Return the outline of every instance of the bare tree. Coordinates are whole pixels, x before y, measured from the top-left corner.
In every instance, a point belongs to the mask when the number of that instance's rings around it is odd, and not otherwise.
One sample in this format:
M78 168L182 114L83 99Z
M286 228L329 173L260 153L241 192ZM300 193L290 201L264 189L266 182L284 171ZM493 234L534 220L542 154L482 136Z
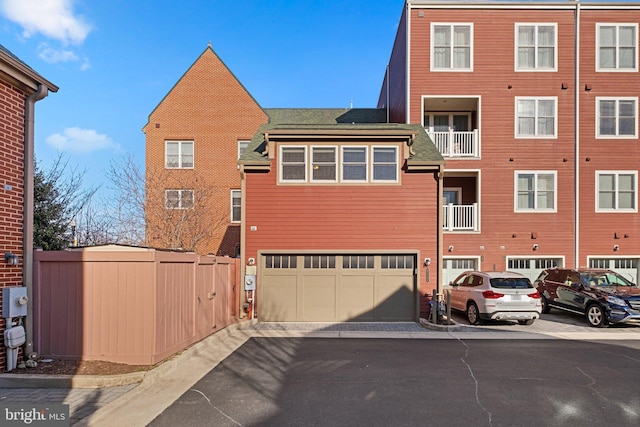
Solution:
M110 203L110 214L113 219L112 232L117 242L173 249L179 249L204 253L207 244L219 229L228 222L226 210L220 210L221 202L215 200L215 188L209 184L194 170L169 170L162 168L147 170L145 176L132 155L127 154L118 162L113 162L107 175L111 183L113 194Z

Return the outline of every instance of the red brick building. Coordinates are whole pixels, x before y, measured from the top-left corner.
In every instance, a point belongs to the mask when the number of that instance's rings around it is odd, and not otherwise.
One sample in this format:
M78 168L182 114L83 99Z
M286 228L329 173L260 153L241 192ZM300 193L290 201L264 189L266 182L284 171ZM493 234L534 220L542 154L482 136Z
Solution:
M410 0L405 4L378 106L387 109L392 122L422 124L446 160L443 195L444 235L443 280L444 284L466 269L519 271L534 279L543 268L554 266L585 266L614 268L637 282L640 253L640 217L638 213L638 173L640 150L638 127L640 77L638 63L638 24L640 20L640 4L636 3L526 2L449 2Z
M146 135L147 200L150 204L147 214L147 221L153 226L166 212L173 213L189 206L198 195L198 189L207 192L206 206L205 210L210 220L206 223L212 238L194 248L198 253L235 256L239 255L240 233L240 178L237 162L239 156L259 126L267 121L267 116L258 104L209 46L179 80L149 116L149 120L143 129ZM162 247L162 236L152 232L147 232L148 245ZM161 179L151 180L153 174Z
M33 246L33 190L34 156L34 107L36 102L47 96L49 91L56 92L59 88L46 80L0 44L0 191L2 195L0 203L0 287L26 286L30 293L32 284ZM27 353L32 350L31 317L27 316ZM0 340L0 365L4 366L5 358L4 340ZM4 319L0 319L0 332L3 333L6 327Z

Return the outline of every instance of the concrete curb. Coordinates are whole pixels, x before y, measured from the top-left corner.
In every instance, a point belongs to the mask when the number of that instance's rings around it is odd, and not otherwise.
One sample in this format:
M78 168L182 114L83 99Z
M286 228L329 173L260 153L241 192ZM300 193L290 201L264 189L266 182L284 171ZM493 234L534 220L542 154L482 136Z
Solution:
M134 384L139 384L143 382L153 382L170 374L196 354L207 345L206 341L214 337L218 339L225 338L237 330L243 330L257 323L257 320L250 320L231 324L225 328L212 334L182 351L172 356L151 370L124 374L110 375L42 375L20 374L0 374L0 388L69 388L92 389L106 388Z
M453 323L449 325L431 323L433 322L420 317L420 325L427 329L444 332L454 332L463 330L463 326L452 320L449 321Z

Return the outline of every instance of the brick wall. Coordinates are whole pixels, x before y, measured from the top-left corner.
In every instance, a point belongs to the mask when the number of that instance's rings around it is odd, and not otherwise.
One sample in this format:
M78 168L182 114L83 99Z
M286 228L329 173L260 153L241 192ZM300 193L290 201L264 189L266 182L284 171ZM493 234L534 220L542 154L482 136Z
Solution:
M212 230L213 238L206 247L199 248L198 252L234 256L236 247L239 243L239 224L230 222L230 189L240 189L240 178L237 164L239 140L249 140L261 124L268 122L266 114L211 48L207 48L176 84L150 115L149 121L143 130L146 135L146 171L164 171L164 141L169 140L194 140L194 169L169 170L171 178L164 182L179 183L182 188L189 188L187 183L198 180L200 185L208 186L213 192L207 211L221 218L221 226ZM149 178L147 192L163 193L165 189L160 185L150 186ZM154 246L154 236L149 235L147 244ZM155 219L148 214L147 221L151 222ZM155 200L163 200L163 195ZM149 211L159 212L156 208Z
M25 94L15 87L0 81L0 228L0 287L13 286L21 286L23 278L22 274L23 248L23 202L24 158ZM7 251L20 256L20 266L8 266L4 260L4 255ZM4 368L6 360L6 353L4 345L4 339L0 339L0 365ZM0 337L4 336L5 320L0 318Z

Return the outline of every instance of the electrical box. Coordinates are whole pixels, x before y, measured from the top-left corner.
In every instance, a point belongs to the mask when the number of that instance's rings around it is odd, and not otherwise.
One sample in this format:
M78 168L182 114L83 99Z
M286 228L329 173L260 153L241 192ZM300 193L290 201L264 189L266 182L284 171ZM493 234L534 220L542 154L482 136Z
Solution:
M27 316L27 304L28 300L26 287L4 287L2 290L2 318L8 318Z
M9 348L15 348L19 347L24 344L26 340L25 331L24 327L20 325L9 329L6 329L4 333L4 338L5 346Z
M249 274L245 275L244 285L244 289L247 291L254 291L256 286L256 276L254 275L247 275Z

